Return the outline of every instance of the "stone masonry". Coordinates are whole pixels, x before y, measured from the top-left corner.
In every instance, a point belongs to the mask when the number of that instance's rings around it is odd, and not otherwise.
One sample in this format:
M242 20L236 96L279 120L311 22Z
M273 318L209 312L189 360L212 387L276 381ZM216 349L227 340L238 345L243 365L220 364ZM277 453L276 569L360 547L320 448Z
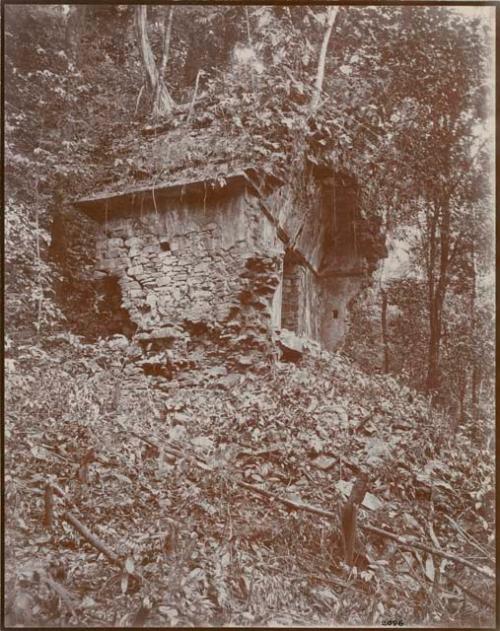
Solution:
M213 347L232 340L240 349L264 347L273 330L286 329L310 338L332 350L343 335L348 304L367 276L366 259L349 240L354 231L349 227L355 218L354 209L337 209L330 207L333 196L314 183L305 199L306 207L298 207L286 188L279 186L265 194L243 174L235 174L221 188L204 182L165 185L154 190L146 189L80 200L77 205L100 223L100 232L97 247L97 273L116 277L121 288L122 304L137 328L135 338L144 343L161 341L165 348L186 348L202 331ZM341 219L345 236L340 247L335 245Z

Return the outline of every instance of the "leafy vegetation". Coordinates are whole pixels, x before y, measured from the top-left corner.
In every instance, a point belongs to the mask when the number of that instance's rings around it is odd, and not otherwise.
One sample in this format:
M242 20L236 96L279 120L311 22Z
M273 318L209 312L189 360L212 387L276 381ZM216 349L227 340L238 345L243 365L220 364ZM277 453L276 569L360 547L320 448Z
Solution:
M362 625L401 620L406 624L491 624L494 489L492 264L493 252L488 123L490 108L489 24L448 7L179 6L69 5L5 5L6 314L6 613L8 623L35 626L331 624ZM104 318L103 302L119 298L92 280L94 226L70 208L72 199L97 189L118 190L163 179L220 178L249 164L302 186L305 165L350 173L359 181L362 214L381 218L393 250L408 252L404 274L385 263L376 281L352 306L350 331L341 355L309 354L299 365L274 363L264 370L232 374L204 363L178 381L126 372L138 349L125 337L104 337L115 330ZM359 543L355 568L345 563L340 520L320 512L336 513L360 472L368 477L368 494L359 518ZM408 546L372 531L369 526L407 537ZM244 484L265 489L288 503L255 492ZM315 514L299 508L305 503L321 510Z
M473 562L485 566L495 538L488 522L493 500L493 461L489 445L478 446L463 427L450 439L449 420L432 409L417 393L386 376L366 376L346 358L324 354L301 365L277 364L264 376L251 373L221 377L210 368L194 370L183 386L170 381L167 393L145 379L143 390L129 390L123 381L123 357L132 354L122 337L90 346L73 337L50 339L50 353L29 348L15 361L11 359L7 403L15 416L7 431L8 455L6 484L11 568L8 609L17 621L29 622L23 602L28 599L37 624L137 624L134 617L144 615L153 626L215 624L366 624L392 618L427 624L488 620L488 606L471 599L465 603L453 580L468 586L480 597L490 592L490 579L437 556L396 546L369 532L361 534L362 557L355 569L344 564L338 522L264 500L237 485L238 480L265 488L281 497L331 510L348 494L354 472L365 470L371 480L362 522L424 541L463 557L484 557ZM68 509L124 561L121 570L101 555L61 517ZM51 530L43 525L45 485L52 480L64 491L65 499L55 498L55 522ZM41 578L45 572L65 588L65 598ZM206 463L202 470L193 458Z

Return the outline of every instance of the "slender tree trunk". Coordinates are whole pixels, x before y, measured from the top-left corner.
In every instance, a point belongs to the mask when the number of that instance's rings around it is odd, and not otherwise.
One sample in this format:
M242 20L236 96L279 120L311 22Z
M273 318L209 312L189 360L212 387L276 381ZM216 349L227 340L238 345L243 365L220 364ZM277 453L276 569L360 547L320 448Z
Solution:
M429 340L427 362L427 366L426 389L428 393L432 392L435 388L435 384L437 380L436 372L436 368L439 358L437 339L438 338L436 317L435 310L435 276L437 240L437 233L438 211L436 207L433 207L427 220L427 240L426 249L427 280L428 298L429 328Z
M198 91L199 82L201 75L202 77L203 71L199 70L196 77L194 90L192 99L189 108L188 113L186 119L186 123L189 123L193 114Z
M449 202L446 198L434 205L434 216L432 220L432 228L430 237L430 267L428 279L429 283L429 321L430 329L426 388L428 393L436 395L440 385L440 350L442 334L442 323L444 303L448 281L448 266L450 258L450 229L451 215ZM437 253L439 248L439 257Z
M70 59L76 64L78 64L80 49L80 45L82 33L84 27L86 16L86 5L66 5L70 8L66 18L65 38L66 42L66 48L69 54Z
M440 386L440 353L442 334L442 309L444 300L444 296L437 287L432 296L429 307L429 326L430 328L428 350L426 387L426 391L434 396L437 392Z
M438 307L436 297L434 297L430 309L430 331L428 351L428 362L426 388L428 393L435 394L439 387L440 383L440 375L439 366L440 354L441 332L441 323L438 311Z
M41 259L40 236L39 212L38 199L35 208L36 238L36 256L38 272L38 279L37 283L38 287L39 295L37 303L37 320L35 324L38 339L40 339L42 323L42 314L43 294L41 276ZM37 183L36 187L37 193L39 189L39 183Z
M161 29L163 37L162 44L162 56L160 65L159 74L163 77L167 64L169 56L170 48L171 35L173 19L173 15L174 7L171 5L168 17L168 24L166 27L166 16L165 14L161 24Z
M339 8L338 6L329 6L328 11L327 24L320 51L313 95L311 101L310 108L313 113L315 112L320 102L324 79L326 59L326 55L330 39Z
M472 369L471 386L471 399L472 415L474 420L477 420L478 414L479 394L481 379L481 372L476 360L474 360Z
M381 321L384 359L383 360L383 369L384 373L389 373L389 350L388 341L387 318L387 295L386 291L382 287L381 292L382 300Z
M472 346L472 364L471 387L471 410L473 419L476 420L478 415L478 393L480 378L480 369L478 364L478 360L476 346L476 267L475 244L473 237L472 242L471 256L472 262L472 281L470 307L470 342Z
M247 32L247 38L248 46L253 52L254 50L251 31L250 18L248 6L245 6L245 12ZM252 91L255 95L255 71L252 63L250 69L250 75Z
M154 118L165 116L171 114L174 102L169 93L164 81L163 75L159 71L151 47L147 31L147 6L139 4L136 8L136 25L139 47L149 86L153 96L153 104L152 113ZM165 50L167 38L164 38L164 53L162 56L165 60Z
M465 419L465 401L467 386L467 372L464 368L461 372L460 378L459 399L459 421L462 425Z

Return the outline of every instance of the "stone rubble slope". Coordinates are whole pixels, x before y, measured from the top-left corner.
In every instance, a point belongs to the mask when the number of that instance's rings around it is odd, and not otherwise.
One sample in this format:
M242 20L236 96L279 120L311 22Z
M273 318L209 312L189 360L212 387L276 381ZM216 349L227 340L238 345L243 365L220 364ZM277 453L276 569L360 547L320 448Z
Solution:
M16 358L17 370L28 367L33 380L22 391L8 393L15 411L7 426L10 479L6 480L7 502L18 501L10 547L18 568L15 578L36 602L44 603L33 581L33 564L60 571L67 589L78 593L83 583L89 586L79 609L81 619L98 613L102 624L112 624L112 614L133 623L132 611L151 601L150 624L271 624L330 623L333 610L337 621L366 623L366 612L375 597L389 615L399 612L397 603L405 599L405 619L422 619L418 603L423 602L433 622L439 607L430 603L430 576L435 570L471 582L466 569L420 553L403 552L388 541L364 534L360 537L366 566L353 575L344 563L338 523L257 498L234 484L236 478L278 495L335 512L348 495L351 484L361 470L368 474L369 486L359 521L443 547L465 557L464 544L450 518L488 549L488 511L493 470L486 451L474 448L465 432L457 432L454 445L450 440L450 419L432 410L421 396L385 375L366 375L345 356L309 349L298 363L276 361L244 366L237 373L217 358L201 354L197 367L175 373L169 378L125 370L134 363L134 347L124 337L89 345L68 336L51 340L51 353L26 351ZM48 535L41 524L43 489L48 479L57 482L72 501L76 516L147 578L147 587L133 584L120 588L116 573L67 525ZM54 614L40 603L42 614L54 622ZM192 458L204 459L206 468L200 471ZM31 399L32 404L28 416L20 403ZM26 455L21 466L15 452L21 448ZM171 446L183 457L170 458ZM475 509L474 520L466 512Z

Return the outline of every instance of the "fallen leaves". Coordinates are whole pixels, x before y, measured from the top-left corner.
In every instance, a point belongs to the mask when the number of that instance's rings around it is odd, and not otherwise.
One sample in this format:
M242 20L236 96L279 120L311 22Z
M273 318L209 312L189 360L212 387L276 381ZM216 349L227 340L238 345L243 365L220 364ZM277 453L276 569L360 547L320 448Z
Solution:
M265 381L240 375L228 391L217 388L217 377L211 370L210 383L202 388L171 385L167 395L151 377L146 389L136 390L128 411L118 418L105 411L116 381L112 362L121 353L113 347L99 371L90 360L94 347L68 345L57 352L67 361L46 364L45 354L36 353L31 361L38 380L36 395L27 382L22 396L38 396L37 413L23 424L10 424L8 502L16 524L16 554L49 554L63 562L66 577L63 588L72 594L84 580L90 592L81 595L76 617L99 614L106 624L133 617L130 602L139 611L147 584L153 586L150 624L189 624L209 620L236 623L271 619L271 604L292 612L299 608L309 621L313 598L304 587L296 593L287 573L294 571L311 584L310 574L325 582L344 571L334 524L318 515L306 515L294 509L293 504L311 503L335 512L340 500L349 496L358 467L370 470L370 489L365 496L360 518L405 535L425 536L460 555L475 537L485 552L490 546L491 522L460 515L476 502L487 503L493 478L488 461L469 469L470 459L447 445L439 455L433 449L432 434L447 418L432 414L417 396L412 404L382 377L359 377L358 368L339 356L300 366L279 364ZM339 598L337 618L348 620L358 605L361 613L381 584L393 603L405 597L410 606L417 606L416 594L427 584L438 584L438 570L431 555L404 570L390 545L369 534L362 537L370 565L358 571L355 584L364 587L357 602L320 583L313 604L327 620L329 607L338 605L326 592L331 589ZM48 477L59 482L84 516L95 522L95 529L126 561L118 576L90 546L83 545L71 527L57 526L61 509L56 501L54 533L49 537L41 525L43 488ZM235 472L264 488L293 501L288 507L276 502L257 503L231 481ZM97 445L96 456L90 466L87 484L76 477L79 461ZM63 603L56 612L40 608L39 619L54 620L69 614ZM387 412L373 410L376 391L388 399ZM444 518L443 510L462 526L471 541ZM138 586L129 578L140 569L148 582ZM193 465L192 454L208 459L203 471ZM34 578L27 575L32 600L38 599ZM63 382L66 403L51 393ZM169 518L177 522L175 537L167 527ZM174 443L180 455L172 459L168 445ZM266 598L265 586L272 586L274 602ZM84 382L90 374L96 391L92 392ZM160 419L154 414L157 409L168 410ZM416 498L417 484L427 492ZM487 491L478 495L484 481ZM136 437L147 436L149 444ZM14 486L23 483L23 493ZM456 571L448 565L446 574Z

